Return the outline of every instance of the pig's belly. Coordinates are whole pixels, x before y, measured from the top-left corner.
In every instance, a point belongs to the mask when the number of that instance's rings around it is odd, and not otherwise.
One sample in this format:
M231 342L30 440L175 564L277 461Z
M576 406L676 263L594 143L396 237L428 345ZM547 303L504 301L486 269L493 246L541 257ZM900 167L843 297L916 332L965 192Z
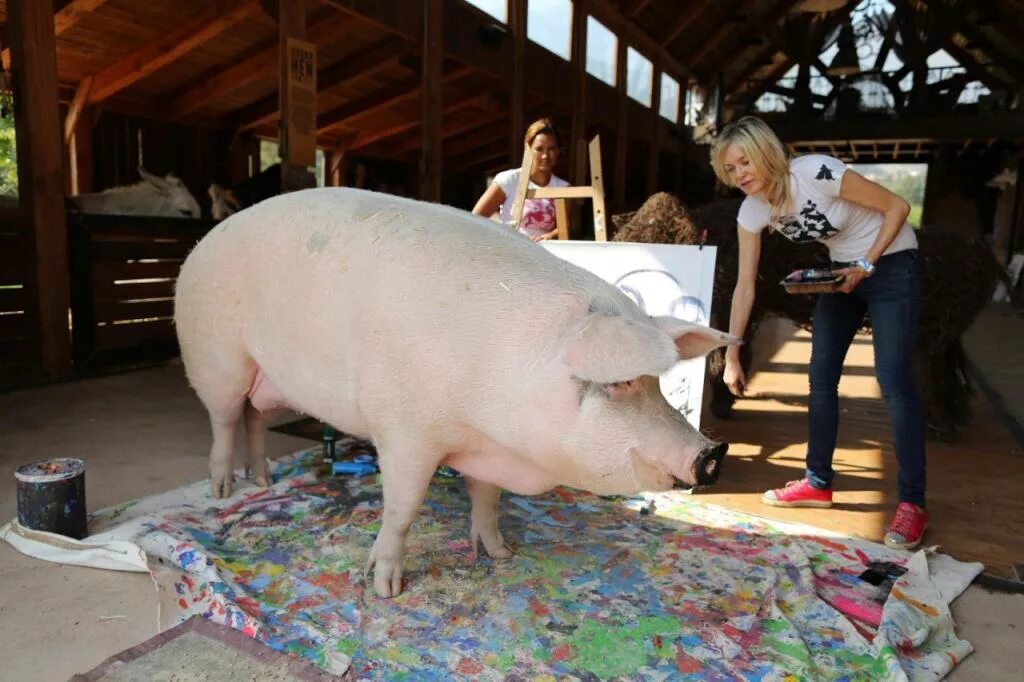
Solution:
M547 473L528 460L499 446L468 452L451 453L442 462L466 476L498 486L516 494L531 495L541 494L555 487L559 484Z
M289 407L278 388L259 366L251 386L247 393L247 397L255 409L261 412L271 411L280 408Z

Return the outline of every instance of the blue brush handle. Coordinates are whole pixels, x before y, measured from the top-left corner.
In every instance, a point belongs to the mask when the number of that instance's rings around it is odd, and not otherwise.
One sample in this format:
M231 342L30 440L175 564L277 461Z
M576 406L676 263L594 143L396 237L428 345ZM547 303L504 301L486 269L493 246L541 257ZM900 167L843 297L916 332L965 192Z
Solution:
M332 463L332 474L343 474L359 477L378 472L374 457L369 455L360 455L351 460L343 461L336 461Z

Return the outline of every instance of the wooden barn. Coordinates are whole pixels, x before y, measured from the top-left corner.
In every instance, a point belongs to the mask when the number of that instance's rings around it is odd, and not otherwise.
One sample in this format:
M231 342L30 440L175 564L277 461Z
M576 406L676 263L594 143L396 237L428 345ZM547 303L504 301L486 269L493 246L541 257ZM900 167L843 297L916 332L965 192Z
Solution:
M22 509L9 484L26 461L66 455L89 460L90 528L105 533L138 522L154 533L135 567L119 536L82 562L28 552L16 526L0 526L0 679L96 679L161 651L149 679L173 669L173 639L189 635L241 653L215 679L259 679L258 664L273 679L682 679L1010 679L1019 667L1019 633L1024 624L1024 467L1024 319L1020 299L1024 244L1024 0L0 0L0 480L0 524ZM710 147L726 125L749 114L768 122L792 155L823 154L841 160L907 199L915 234L934 244L928 330L941 329L929 376L958 400L954 428L929 431L929 543L949 554L886 554L882 540L896 505L897 464L868 331L854 337L840 386L843 425L836 450L837 504L829 510L774 509L763 505L762 490L804 473L811 298L798 305L762 270L764 321L742 359L750 368L747 395L706 411L700 428L732 446L719 487L615 501L563 487L536 499L507 494L502 503L517 558L504 563L475 555L477 529L456 474L436 473L406 561L406 594L378 600L360 567L382 522L380 479L304 478L301 469L332 447L366 467L375 447L295 413L269 432L266 456L278 466L272 495L240 481L235 498L212 501L208 485L209 419L178 363L173 300L180 265L199 240L218 224L221 192L259 185L281 194L320 185L354 187L471 210L498 172L522 166L526 126L549 117L562 135L556 175L569 180L568 228L558 233L578 243L644 232L635 215L652 216L651 241L717 246L716 313L703 322L725 329L736 266L735 208L742 194L719 183L710 165ZM173 187L160 211L87 208L116 192ZM946 582L914 582L923 564ZM117 568L137 575L75 569L73 563ZM152 621L153 581L160 601L156 639Z
M169 296L176 264L209 222L124 220L64 215L64 197L137 182L139 168L180 177L209 217L209 185L230 186L260 172L260 142L279 141L284 188L311 185L318 157L320 183L376 189L470 208L495 170L519 165L522 130L539 115L553 117L569 139L561 173L580 186L589 183L582 143L599 135L609 211L633 210L656 191L670 191L692 206L712 198L715 190L706 157L710 131L742 113L757 111L773 121L794 152L821 151L855 162L916 161L932 164L924 220L943 219L970 233L992 235L997 194L983 185L1003 168L1014 170L1021 136L1021 54L1011 35L1023 12L1016 2L897 3L893 17L848 3L781 0L770 2L555 1L536 5L536 25L527 17L526 3L273 0L60 0L0 3L6 89L13 94L21 199L3 208L3 272L0 383L10 386L68 377L77 371L160 352L172 343ZM871 66L839 76L821 59L849 38L858 12L857 30L882 36ZM1021 217L1014 199L997 234L1004 262ZM940 48L957 60L958 68L929 66L928 58ZM584 211L572 236L591 237ZM305 62L283 62L289 44Z

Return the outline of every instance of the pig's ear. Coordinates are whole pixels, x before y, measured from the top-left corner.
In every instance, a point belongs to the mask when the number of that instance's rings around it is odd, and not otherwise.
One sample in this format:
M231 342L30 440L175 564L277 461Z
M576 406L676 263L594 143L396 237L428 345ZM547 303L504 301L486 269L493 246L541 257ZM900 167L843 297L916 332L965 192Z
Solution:
M728 345L736 345L742 343L741 338L704 326L688 322L672 317L655 317L654 321L657 326L675 340L675 344L678 350L678 360L685 360L702 356L719 346Z
M576 378L599 383L625 382L643 375L660 375L672 367L678 360L677 349L670 336L654 325L605 314L589 314L571 335L564 359Z

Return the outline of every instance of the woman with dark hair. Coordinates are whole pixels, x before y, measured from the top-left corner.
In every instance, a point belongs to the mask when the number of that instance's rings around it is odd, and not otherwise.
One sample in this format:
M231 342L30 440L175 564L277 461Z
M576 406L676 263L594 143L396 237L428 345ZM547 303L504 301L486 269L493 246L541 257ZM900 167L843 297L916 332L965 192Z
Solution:
M813 320L808 417L809 427L805 477L763 494L765 504L786 507L828 507L832 505L833 457L838 431L838 384L849 347L866 314L870 314L875 354L875 371L893 424L893 442L898 468L898 509L883 541L893 548L912 549L920 543L927 525L926 503L925 428L922 407L912 377L912 356L920 307L920 282L916 234L906 221L910 208L905 200L849 169L836 158L814 154L790 159L777 135L762 120L748 116L723 128L710 153L714 172L722 182L747 194L738 214L738 277L732 300L729 333L742 337L752 308L763 229L775 229L794 242L820 241L829 248L833 271L844 275L838 291L818 294ZM741 396L747 383L736 345L727 349L724 380L734 394Z
M528 187L534 189L549 187L555 188L568 186L568 182L552 173L560 152L560 137L552 120L544 118L534 122L527 129L524 142L526 147L532 149L535 157ZM489 217L500 210L500 220L504 225L512 226L512 206L521 173L520 167L499 172L472 209L474 214ZM549 199L526 199L518 229L534 241L550 239L557 234L554 200Z

